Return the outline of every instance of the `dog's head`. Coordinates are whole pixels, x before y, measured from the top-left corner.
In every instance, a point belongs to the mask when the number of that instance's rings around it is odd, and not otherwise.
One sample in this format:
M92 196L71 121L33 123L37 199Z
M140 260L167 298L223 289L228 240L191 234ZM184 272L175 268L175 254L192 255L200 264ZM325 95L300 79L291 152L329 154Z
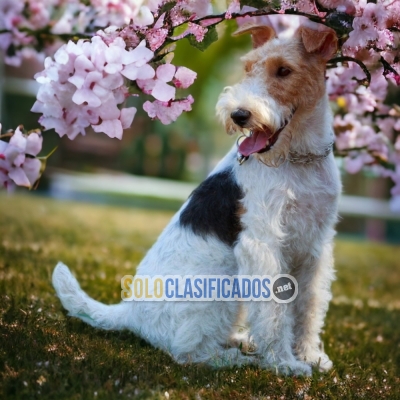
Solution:
M252 34L253 50L243 57L245 76L241 82L231 87L227 87L221 95L217 104L217 112L229 134L246 129L253 133L239 145L239 151L245 156L253 154L267 165L277 167L285 160L288 154L296 120L312 113L317 104L325 94L325 75L326 63L337 51L337 38L334 30L318 24L317 29L304 26L300 26L292 38L277 38L273 29L268 26L250 26L239 28L235 35L247 33Z

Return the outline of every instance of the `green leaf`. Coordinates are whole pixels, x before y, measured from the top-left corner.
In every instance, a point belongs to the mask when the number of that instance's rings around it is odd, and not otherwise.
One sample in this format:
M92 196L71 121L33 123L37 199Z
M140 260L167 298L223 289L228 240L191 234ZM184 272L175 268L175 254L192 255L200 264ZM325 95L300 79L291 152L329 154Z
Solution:
M190 44L201 51L205 51L210 45L218 40L218 34L215 26L209 26L207 32L204 37L203 41L199 42L198 43L195 37L195 36L191 34L187 36L188 39Z
M170 1L163 4L158 13L158 15L161 15L166 12L168 12L178 3L175 1Z

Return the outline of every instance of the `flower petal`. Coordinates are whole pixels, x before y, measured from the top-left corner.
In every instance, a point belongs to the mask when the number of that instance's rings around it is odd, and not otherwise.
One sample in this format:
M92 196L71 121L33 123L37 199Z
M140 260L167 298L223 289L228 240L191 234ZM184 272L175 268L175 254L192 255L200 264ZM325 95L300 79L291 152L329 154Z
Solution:
M31 186L30 182L24 171L21 167L13 167L9 172L8 176L14 181L16 185L20 186L29 187Z
M170 64L163 64L158 67L157 70L156 74L158 79L162 80L164 82L168 82L172 80L175 74L176 69L174 65Z
M128 65L134 63L141 63L141 65L148 62L149 61L153 58L154 54L152 51L143 45L141 44L146 41L142 41L140 45L133 50L124 52L122 58L122 62L124 65Z
M101 105L101 100L94 94L92 90L88 89L78 89L74 94L72 98L72 101L77 104L80 105L86 102L90 107L97 107Z
M153 68L150 65L146 64L139 68L139 69L137 73L137 79L149 79L154 78L155 74L155 72Z
M32 159L33 158L27 158L22 168L23 168L24 171L30 183L30 186L34 185L34 183L38 180L40 176L41 166L41 161L36 158Z
M155 85L151 93L154 98L161 101L167 102L175 97L175 95L176 89L162 81L158 80L157 80Z
M101 123L101 124L93 126L93 130L96 132L102 132L109 136L111 138L115 138L122 139L122 126L121 121L117 120L106 120Z
M32 133L27 136L27 143L25 153L30 155L35 156L41 151L42 148L43 136L35 132Z
M22 152L24 152L26 147L27 140L25 136L24 136L19 128L19 126L15 131L9 142L10 144L18 148Z
M140 68L132 64L127 66L121 71L121 74L125 76L127 78L133 81L137 79L138 73Z
M174 83L177 88L187 88L192 85L197 76L197 73L185 67L179 67L175 75Z
M126 129L130 127L136 114L137 110L135 107L132 107L128 108L124 108L121 110L121 114L120 119L122 126L123 129Z

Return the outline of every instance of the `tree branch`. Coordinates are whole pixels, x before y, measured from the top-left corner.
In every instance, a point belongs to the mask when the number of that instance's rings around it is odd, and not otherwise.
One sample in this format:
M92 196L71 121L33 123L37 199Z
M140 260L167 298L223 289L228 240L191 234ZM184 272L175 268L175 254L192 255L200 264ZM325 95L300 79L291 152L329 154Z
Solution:
M368 69L363 62L359 60L352 57L346 56L341 56L332 59L328 61L328 64L342 62L346 61L351 62L353 62L359 65L365 74L368 83L367 85L368 87L371 81L371 75ZM359 83L363 84L363 81Z

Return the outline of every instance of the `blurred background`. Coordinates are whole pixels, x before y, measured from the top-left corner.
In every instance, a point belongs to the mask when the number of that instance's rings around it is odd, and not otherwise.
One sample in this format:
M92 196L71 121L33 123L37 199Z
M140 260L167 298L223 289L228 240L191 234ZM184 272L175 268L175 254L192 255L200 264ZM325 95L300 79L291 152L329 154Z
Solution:
M115 204L126 206L176 210L199 182L204 179L220 159L235 143L236 137L228 137L215 115L215 106L219 94L224 87L239 81L242 75L240 56L250 49L250 39L246 37L231 38L231 34L236 28L236 22L229 21L218 28L220 39L203 52L190 46L187 40L179 41L175 53L174 64L185 66L197 72L198 76L190 91L194 98L193 111L182 115L176 122L167 126L149 119L142 109L143 100L132 98L129 104L139 109L132 127L124 132L123 140L111 139L105 135L88 131L87 136L80 136L73 141L65 137L61 138L53 131L44 132L43 156L47 154L58 145L56 152L49 158L46 170L34 195L50 196L55 198ZM337 227L340 235L356 238L400 243L400 216L391 212L388 205L390 181L365 172L354 175L347 174L342 170L344 189L340 207L341 219ZM27 130L37 128L39 115L30 112L38 86L32 76L42 69L42 62L27 59L19 69L0 65L0 113L3 130L14 129L21 123ZM400 98L397 92L397 104Z

